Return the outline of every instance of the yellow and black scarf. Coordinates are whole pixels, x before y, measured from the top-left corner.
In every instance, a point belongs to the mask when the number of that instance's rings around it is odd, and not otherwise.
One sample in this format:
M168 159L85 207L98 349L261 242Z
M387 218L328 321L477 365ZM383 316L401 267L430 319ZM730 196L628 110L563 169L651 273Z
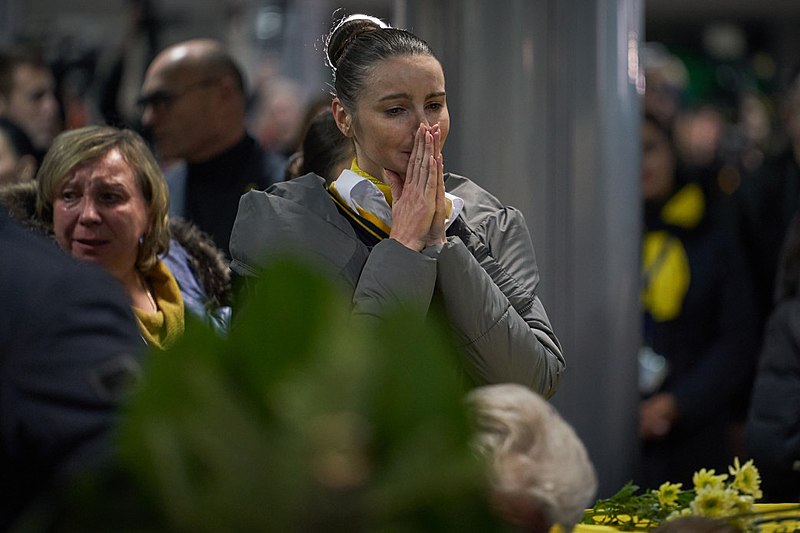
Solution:
M702 220L705 210L705 199L701 187L695 183L690 183L678 190L662 207L659 214L663 227L646 231L643 238L642 251L641 300L643 308L655 322L663 322L675 319L681 312L684 299L690 284L690 267L686 251L681 240L667 226L685 229L695 228Z
M353 159L350 169L346 170L329 186L328 191L342 214L347 218L362 241L371 246L388 237L391 231L392 217L392 195L390 186L364 171L358 165L356 159ZM464 204L462 199L449 193L445 193L447 206L447 217L445 224L447 228L461 211Z

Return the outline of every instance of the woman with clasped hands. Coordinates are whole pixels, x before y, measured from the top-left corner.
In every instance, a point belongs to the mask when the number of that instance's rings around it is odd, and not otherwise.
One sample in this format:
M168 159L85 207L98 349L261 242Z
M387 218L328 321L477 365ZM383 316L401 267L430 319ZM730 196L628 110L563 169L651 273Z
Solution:
M327 269L351 288L354 317L382 320L388 308L400 305L425 316L435 299L439 301L463 355L462 366L475 383L519 382L548 397L554 393L565 364L561 350L537 293L538 271L528 230L520 212L503 204L465 177L444 173L441 151L450 130L443 69L426 42L404 30L393 28L372 17L354 14L338 23L327 37L327 60L334 73L333 115L342 134L352 140L356 155L351 165L326 189L324 179L311 173L271 187L267 192L253 190L242 197L231 240L232 271L246 279L257 276L264 263L287 251L299 253Z

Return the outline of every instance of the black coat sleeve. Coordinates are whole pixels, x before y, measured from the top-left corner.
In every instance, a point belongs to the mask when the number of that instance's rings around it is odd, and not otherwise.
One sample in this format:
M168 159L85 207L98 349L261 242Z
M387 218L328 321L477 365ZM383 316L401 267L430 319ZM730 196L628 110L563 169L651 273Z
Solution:
M768 321L745 430L746 445L761 473L765 492L770 501L796 501L800 496L800 299L795 298L779 304Z

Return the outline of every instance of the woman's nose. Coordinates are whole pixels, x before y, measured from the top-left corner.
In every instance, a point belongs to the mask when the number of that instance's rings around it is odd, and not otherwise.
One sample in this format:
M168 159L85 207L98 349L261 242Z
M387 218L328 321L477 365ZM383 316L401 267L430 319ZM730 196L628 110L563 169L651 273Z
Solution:
M82 201L80 209L79 221L83 224L89 224L96 223L100 221L100 217L94 202L91 199L85 198Z
M427 114L424 109L414 109L415 121L415 130L420 124L424 124L426 127L430 127L431 125L429 120Z

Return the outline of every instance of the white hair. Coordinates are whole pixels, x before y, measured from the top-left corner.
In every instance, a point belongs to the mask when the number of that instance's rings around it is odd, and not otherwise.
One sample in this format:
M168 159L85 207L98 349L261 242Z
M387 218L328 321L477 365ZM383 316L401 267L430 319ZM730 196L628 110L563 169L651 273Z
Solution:
M591 503L597 490L597 479L594 467L582 442L573 429L545 399L525 387L517 384L501 384L480 387L470 392L467 397L468 404L473 408L477 432L476 445L488 457L490 487L493 497L521 500L531 509L543 514L550 525L558 524L569 531L581 520L584 511Z

